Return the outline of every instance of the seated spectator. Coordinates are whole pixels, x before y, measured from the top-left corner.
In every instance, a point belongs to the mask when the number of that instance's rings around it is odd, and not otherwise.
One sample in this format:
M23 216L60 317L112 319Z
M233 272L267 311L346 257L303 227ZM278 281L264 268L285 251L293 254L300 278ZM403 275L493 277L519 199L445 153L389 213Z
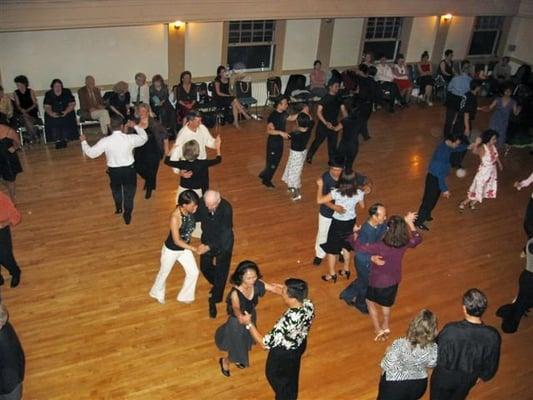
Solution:
M180 76L180 83L172 88L172 91L170 101L175 103L175 107L177 116L177 124L182 125L187 114L197 106L197 92L196 85L192 81L192 76L190 71L184 71Z
M39 111L35 93L29 86L29 82L26 76L20 75L15 77L14 81L18 89L12 94L15 102L15 117L19 123L25 127L27 134L30 138L36 138L35 126L39 121Z
M135 107L141 103L150 104L150 100L149 87L147 83L147 79L145 74L141 72L135 73L135 83L132 87L133 89L131 93L132 97L132 102Z
M443 60L440 61L439 66L438 74L443 78L446 83L450 82L454 75L453 64L453 50L449 49L448 48L445 52L445 56Z
M394 81L398 87L400 93L401 99L402 104L404 105L408 103L410 96L412 85L409 75L407 66L403 54L397 54L396 61L392 69Z
M12 118L13 114L13 106L12 101L10 97L4 94L4 90L2 86L0 86L0 114L2 114L9 120Z
M152 83L149 88L150 100L150 105L157 118L162 125L173 134L175 134L176 124L175 111L171 105L169 99L169 94L168 87L165 83L161 75L157 74L152 79Z
M390 112L394 112L394 107L395 101L402 101L400 93L398 87L394 82L394 76L391 67L387 63L387 59L384 55L380 57L380 62L376 65L376 70L375 79L380 85L382 90L390 92L389 109Z
M227 108L231 107L233 114L233 123L236 128L240 128L238 116L241 115L247 120L252 119L244 107L235 97L230 94L229 79L226 74L226 70L224 66L219 66L217 69L217 75L214 82L213 98L217 107Z
M501 60L494 66L491 77L491 91L494 93L501 94L502 83L509 81L511 78L511 67L509 63L510 59L506 56L501 58Z
M100 89L95 86L95 78L89 75L85 79L85 86L80 88L78 91L78 95L80 104L80 116L85 119L99 120L101 130L103 135L107 135L109 132L110 119L108 111L105 108L104 102L101 96Z
M63 82L57 78L52 81L50 90L46 92L44 100L45 116L45 130L56 143L56 149L65 148L68 140L75 140L79 137L76 118L74 110L76 105L75 100L70 90L63 87Z
M310 83L309 88L313 96L322 97L328 92L325 86L326 82L326 74L321 68L322 65L320 60L316 60L313 65L313 69L310 74Z
M108 106L109 111L112 115L116 115L120 117L125 121L129 118L132 114L130 107L130 94L128 90L128 84L123 81L118 81L114 86L112 92L107 92L104 97Z
M374 65L374 56L372 52L366 52L364 55L362 63L363 64L367 65L369 67Z
M425 102L430 106L434 105L431 100L434 81L433 76L433 70L431 62L429 60L429 53L426 51L424 51L421 56L421 61L417 65L418 79L418 83L420 90L420 94Z

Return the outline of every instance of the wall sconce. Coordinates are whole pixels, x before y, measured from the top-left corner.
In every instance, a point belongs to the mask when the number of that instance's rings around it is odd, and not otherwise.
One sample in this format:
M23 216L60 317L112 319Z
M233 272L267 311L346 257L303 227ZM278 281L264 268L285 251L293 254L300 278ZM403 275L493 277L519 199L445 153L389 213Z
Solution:
M449 23L452 19L452 14L448 13L449 14L442 15L441 18L444 22Z
M185 27L185 22L178 20L177 20L173 23L174 29L179 30L184 27Z

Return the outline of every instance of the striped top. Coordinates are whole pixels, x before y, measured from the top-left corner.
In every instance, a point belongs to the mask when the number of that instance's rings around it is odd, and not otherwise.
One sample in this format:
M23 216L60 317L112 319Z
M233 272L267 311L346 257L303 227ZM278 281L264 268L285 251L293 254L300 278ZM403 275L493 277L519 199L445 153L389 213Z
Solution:
M397 338L388 349L384 357L381 362L382 373L386 373L386 381L399 381L420 379L424 379L428 377L427 369L432 368L436 366L438 348L436 343L431 343L422 348L419 346L413 347L406 338Z

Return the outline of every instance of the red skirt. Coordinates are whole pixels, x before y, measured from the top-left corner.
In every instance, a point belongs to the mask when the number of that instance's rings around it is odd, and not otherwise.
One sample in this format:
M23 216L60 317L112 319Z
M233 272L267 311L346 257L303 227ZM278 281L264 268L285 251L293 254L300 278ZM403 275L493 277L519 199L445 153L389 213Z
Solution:
M407 79L394 79L394 81L400 90L408 89L413 86L412 85L411 82Z

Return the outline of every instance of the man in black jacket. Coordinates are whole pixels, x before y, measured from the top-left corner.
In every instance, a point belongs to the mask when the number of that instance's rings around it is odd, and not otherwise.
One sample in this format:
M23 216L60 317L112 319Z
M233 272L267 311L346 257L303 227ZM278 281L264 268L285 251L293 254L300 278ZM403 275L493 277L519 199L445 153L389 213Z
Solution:
M8 400L20 400L22 397L22 384L24 379L25 367L25 356L21 344L13 327L8 321L8 312L6 307L0 303L0 398Z
M197 215L201 223L202 232L201 241L201 245L197 248L200 255L200 269L205 277L213 287L210 291L209 302L209 316L215 319L217 314L216 303L222 302L225 287L231 262L234 239L233 232L232 208L229 202L221 197L219 192L208 190L200 203Z

